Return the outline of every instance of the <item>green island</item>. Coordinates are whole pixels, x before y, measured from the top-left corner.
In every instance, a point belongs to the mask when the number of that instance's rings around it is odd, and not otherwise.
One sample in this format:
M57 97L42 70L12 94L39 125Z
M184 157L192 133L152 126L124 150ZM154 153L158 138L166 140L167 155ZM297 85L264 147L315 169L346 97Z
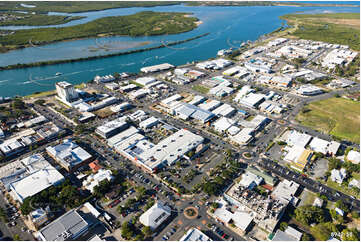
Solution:
M328 133L340 139L345 139L356 143L360 143L360 102L350 100L343 98L338 98L337 97L311 103L305 106L301 112L297 115L296 119L303 125L314 129L323 132Z
M84 18L85 17L79 16L64 16L58 15L36 14L29 14L14 12L1 14L4 16L13 16L18 18L16 19L6 20L0 22L0 26L24 26L22 25L29 26L38 26L55 25L64 24L74 20L76 20Z
M64 63L68 63L82 61L93 60L103 58L125 55L142 52L151 50L155 49L164 48L168 46L172 46L180 44L194 40L208 35L210 33L206 33L199 35L183 40L175 41L166 43L166 45L162 44L156 46L144 48L133 50L128 51L109 54L105 55L101 55L85 57L73 59L59 60L45 61L23 64L7 65L9 66L0 67L0 71L2 70L6 70L23 68L41 66L59 64Z
M21 48L31 46L31 44L40 45L54 42L100 36L124 35L129 36L159 35L168 34L175 34L190 31L197 27L197 23L198 19L195 17L190 17L189 13L171 12L160 12L144 11L132 15L107 17L102 18L83 24L60 28L46 28L19 30L14 33L2 37L0 41L0 49L5 52L11 49Z
M36 7L26 7L21 5L22 3L24 4L25 2L11 1L6 2L2 2L0 5L0 11L24 11L41 12L45 13L50 12L75 13L91 11L97 11L116 8L141 7L165 6L178 4L181 2L163 1L111 1L113 2L105 1L82 1L78 2L74 1L28 1L27 0L25 4Z
M295 37L317 41L321 41L345 45L349 45L354 50L360 50L360 13L329 13L327 14L290 14L282 16L279 18L286 20L291 27L281 33L287 35L284 37Z

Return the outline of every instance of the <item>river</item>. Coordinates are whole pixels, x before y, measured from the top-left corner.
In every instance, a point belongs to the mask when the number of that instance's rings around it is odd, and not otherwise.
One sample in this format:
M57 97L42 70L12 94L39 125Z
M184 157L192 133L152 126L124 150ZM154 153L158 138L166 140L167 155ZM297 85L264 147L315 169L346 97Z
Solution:
M156 45L163 41L183 40L201 34L211 32L208 36L169 48L162 48L140 53L86 61L29 68L0 71L0 96L27 95L39 91L53 90L55 82L65 80L75 84L90 80L96 75L103 75L118 72L138 72L141 67L167 62L177 66L188 62L208 59L215 56L219 49L239 46L243 41L255 40L262 35L273 31L282 25L281 15L302 11L313 13L332 12L359 12L360 8L350 7L301 7L279 6L214 7L200 6L194 7L179 5L174 6L163 6L144 8L122 8L72 14L65 14L72 16L86 16L86 18L58 26L68 26L87 22L101 17L131 14L142 11L153 11L186 12L192 13L203 22L199 27L189 32L166 36L153 36L132 38L128 37L109 37L97 39L93 38L55 43L44 46L20 49L0 54L0 67L12 64L62 59L69 59L120 52L125 50L94 50L97 45L107 44L114 47L119 46L132 42L132 48L127 48L126 50L141 48ZM134 48L134 42L144 43L149 41L149 44ZM58 72L64 73L60 76L54 76Z

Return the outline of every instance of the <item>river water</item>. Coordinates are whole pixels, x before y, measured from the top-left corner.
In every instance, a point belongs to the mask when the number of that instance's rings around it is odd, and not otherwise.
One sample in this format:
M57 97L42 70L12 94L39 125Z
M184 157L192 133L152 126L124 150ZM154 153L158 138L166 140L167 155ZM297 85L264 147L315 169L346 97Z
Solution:
M255 40L265 33L269 33L281 26L283 21L279 19L279 16L290 13L299 12L319 13L326 12L359 12L360 8L354 7L301 7L279 6L215 7L202 6L194 7L180 5L143 8L123 8L72 14L66 14L72 16L86 16L86 18L57 26L68 26L83 23L107 16L127 15L142 11L160 11L192 13L203 22L199 27L186 33L164 36L153 36L132 38L128 37L116 37L94 38L56 43L38 47L32 47L8 52L0 55L0 66L6 66L11 64L63 59L70 59L125 51L124 46L131 42L131 46L128 50L153 46L163 42L187 39L203 33L210 33L208 36L179 45L133 54L93 60L79 62L10 70L0 72L0 96L27 95L39 91L53 90L55 82L63 80L76 84L92 79L96 75L103 75L118 72L138 72L141 67L167 62L174 65L179 65L194 61L203 60L214 57L219 49L239 46L243 42L249 40ZM112 46L115 50L107 50L96 48L104 44ZM150 44L134 47L134 42ZM54 76L58 72L64 73L60 76ZM65 13L50 13L54 14L63 14Z

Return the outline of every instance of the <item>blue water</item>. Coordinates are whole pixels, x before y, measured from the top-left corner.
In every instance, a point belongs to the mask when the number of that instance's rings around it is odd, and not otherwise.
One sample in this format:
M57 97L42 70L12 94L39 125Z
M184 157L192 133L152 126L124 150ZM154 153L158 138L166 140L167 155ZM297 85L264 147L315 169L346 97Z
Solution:
M191 7L179 5L175 6L143 8L116 9L84 13L78 15L88 16L87 21L101 17L135 13L142 10L161 11L191 12L203 22L198 28L190 32L166 36L157 36L133 38L123 37L100 38L99 41L113 43L117 41L151 41L151 45L155 45L163 41L170 41L186 39L203 33L210 32L208 36L179 45L171 47L171 49L165 48L139 53L87 61L4 71L0 71L0 96L26 95L39 91L54 89L55 82L65 80L75 84L90 80L96 75L103 75L118 72L138 72L141 67L167 62L175 65L179 65L194 61L203 60L214 57L219 49L237 46L244 41L253 40L282 26L282 21L278 17L285 14L302 11L322 12L326 11L343 12L359 12L359 8L349 7L268 7L264 6L232 7ZM0 65L6 65L18 63L25 63L37 61L83 57L93 55L105 54L118 51L106 51L90 52L88 47L95 46L95 38L64 42L12 51L0 55ZM55 76L55 72L63 72L62 76Z

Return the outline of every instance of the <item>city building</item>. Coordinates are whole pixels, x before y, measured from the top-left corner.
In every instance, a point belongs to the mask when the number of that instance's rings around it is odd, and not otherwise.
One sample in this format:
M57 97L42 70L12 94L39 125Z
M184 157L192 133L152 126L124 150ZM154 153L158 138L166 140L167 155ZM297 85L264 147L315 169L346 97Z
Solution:
M290 226L289 225L285 231L280 231L282 230L278 229L272 239L272 241L300 241L302 237L302 232L301 232Z
M28 128L38 125L43 123L48 122L48 119L41 115L37 117L24 122L24 126Z
M302 172L303 171L305 167L312 158L313 156L313 152L300 146L291 146L293 147L288 146L284 148L287 153L287 154L284 158L284 160L291 163L291 167L298 170Z
M234 120L224 117L222 117L216 121L212 123L212 125L216 131L221 133L224 132L234 125L236 122Z
M115 147L117 144L139 132L139 130L133 126L130 126L129 128L123 131L118 134L115 135L108 139L107 140L109 146L111 147Z
M229 117L233 115L236 111L237 110L230 105L225 103L226 104L223 104L217 108L212 111L212 113L218 116L223 117Z
M43 139L50 140L58 137L58 135L64 133L65 131L54 124L52 123L48 124L46 124L41 126L37 129L36 130L37 134Z
M47 211L41 208L38 208L31 212L28 216L29 220L31 221L35 228L39 228L40 227L48 221L48 218Z
M319 138L315 136L309 144L310 147L313 151L321 153L325 155L328 155L335 156L340 146L340 143L333 141L330 142Z
M106 139L122 131L128 127L128 124L123 117L116 119L108 122L96 128L95 133Z
M64 142L57 145L48 147L46 149L47 153L55 160L64 168L68 171L74 170L85 164L90 162L92 158L92 156L82 148L70 139L66 139L63 141Z
M323 90L320 88L314 85L310 84L304 84L306 85L302 85L297 89L296 90L297 93L303 95L307 96L311 96L321 94L323 93Z
M298 202L298 198L295 196L298 190L299 186L299 184L285 179L276 186L271 195L272 198L275 199L282 201L286 204L290 204L289 203L295 206L296 206Z
M143 224L144 226L148 226L153 230L154 230L160 226L171 214L171 208L167 206L162 202L161 201L157 201L154 205L145 212L139 217L139 222Z
M164 63L162 64L156 65L140 68L141 72L148 73L152 73L162 71L168 70L174 68L174 66L168 63Z
M10 190L10 194L13 198L21 203L28 197L30 197L46 189L51 186L60 184L64 179L63 175L52 166L51 166L49 162L44 159L42 155L38 154L35 154L24 159L20 161L22 166L19 170L12 173L7 176L2 178L3 184Z
M81 207L75 209L71 209L63 215L58 218L39 230L36 234L36 239L40 241L56 241L79 240L85 240L80 238L88 232L100 222L86 206L82 205ZM91 209L95 211L95 208Z
M115 77L111 75L100 76L98 75L96 76L95 76L93 80L95 80L93 81L99 84L102 83L106 83L111 82L115 80Z
M242 234L243 235L249 231L253 221L253 218L252 213L243 210L238 208L232 209L232 206L229 206L227 202L222 199L220 199L216 201L218 204L218 208L213 212L215 213L211 214L215 219L227 225L228 226L234 226L239 229Z
M65 81L61 81L63 82L58 82L55 84L58 96L60 99L68 103L72 103L74 101L78 99L78 91L77 93L73 86L73 85Z
M267 173L252 166L247 166L246 170L244 171L249 172L260 177L262 177L265 183L273 187L276 183L278 181L277 177L272 176L272 175Z
M139 123L139 127L144 130L151 128L154 126L156 126L160 121L156 118L152 116L145 120Z
M180 238L180 241L213 241L209 237L202 232L196 228L190 228L185 235Z
M249 171L246 171L242 176L242 178L239 183L239 185L244 187L245 188L252 190L253 188L258 186L263 182L263 178Z

